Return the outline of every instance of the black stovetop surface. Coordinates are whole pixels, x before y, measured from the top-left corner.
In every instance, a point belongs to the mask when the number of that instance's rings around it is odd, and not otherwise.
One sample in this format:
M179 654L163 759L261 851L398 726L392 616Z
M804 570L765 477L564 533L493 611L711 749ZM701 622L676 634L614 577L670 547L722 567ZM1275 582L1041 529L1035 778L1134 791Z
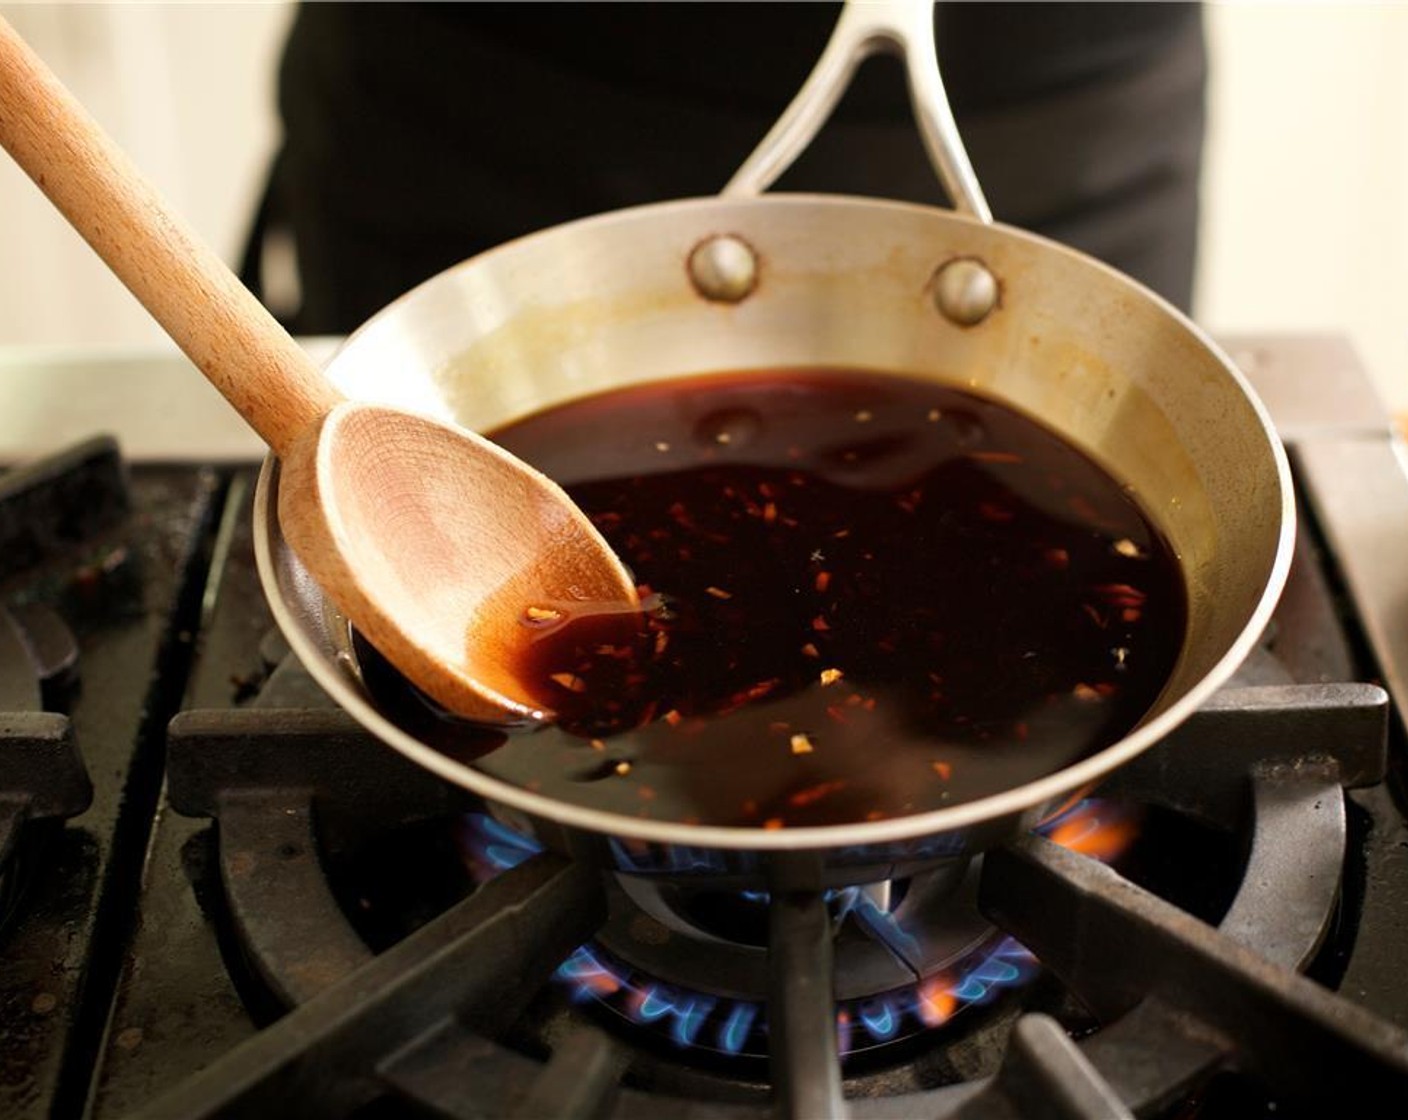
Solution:
M6 608L23 623L34 654L53 672L40 695L35 674L9 660L5 667L26 683L26 707L53 710L54 743L69 743L69 750L47 752L46 772L79 773L77 799L65 796L41 815L33 809L51 801L45 789L32 798L0 896L0 1116L76 1115L83 1106L106 1015L105 991L110 991L124 962L149 819L159 799L165 724L181 703L199 619L206 563L225 482L212 472L185 468L140 470L126 482L116 448L96 440L35 471L14 471L0 479L0 509L15 511L0 515L0 567ZM0 717L25 735L35 714L21 712ZM77 676L59 667L77 650ZM40 782L39 766L25 766L29 779ZM84 767L92 789L88 807L82 772ZM19 753L14 739L2 748Z
M475 808L471 801L355 733L286 653L258 586L249 531L253 471L141 466L123 472L112 447L99 441L67 454L59 468L0 476L0 593L48 681L4 702L51 713L0 715L18 745L0 742L0 847L3 861L7 818L18 843L0 870L0 1117L245 1114L238 1093L211 1107L168 1094L223 1057L227 1077L256 1076L228 1058L299 1006L374 963L393 968L388 948L475 890L442 822ZM693 1094L723 1103L687 1112L693 1116L766 1113L766 1074L681 1056L533 982L502 977L505 1003L525 1010L489 1027L470 1009L459 1020L498 1039L436 1065L418 1041L418 1064L377 1053L387 1095L316 1091L328 1115L460 1115L553 1114L571 1097L582 1114L667 1115L661 1094ZM1348 849L1324 944L1310 955L1309 974L1351 1003L1408 1030L1408 876L1403 875L1408 843L1399 779L1408 754L1371 690L1353 694L1366 726L1390 727L1388 778L1375 770L1373 743L1336 758L1341 773L1362 766L1344 797ZM875 1105L865 1115L960 1114L960 1096L913 1096L993 1072L1020 1012L1039 1009L1080 1035L1102 1020L1156 1018L1168 1008L1127 998L1119 986L1080 984L1091 961L1033 944L1072 988L1048 976L924 1038L847 1067L847 1092ZM1246 687L1375 680L1378 672L1314 526L1300 538L1295 572L1267 644L1238 683ZM273 749L275 770L304 741L330 754L328 789L285 804L295 780L266 790L257 763L229 762L230 788L190 794L190 753L242 744L259 724L207 730L201 712L310 709L293 745ZM1272 1099L1261 1078L1209 1073L1236 1060L1204 1061L1192 1094L1154 1114L1137 1076L1112 1079L1150 1115L1299 1115L1295 1094ZM333 870L327 898L288 897L259 914L227 845L254 829L273 859ZM1191 859L1252 860L1243 814L1200 794L1184 805L1214 840L1190 846ZM1045 899L1046 875L1079 876L1036 849L1003 856L1032 899ZM1194 965L1164 966L1149 959L1142 967L1192 991L1222 990ZM299 930L299 922L334 904L358 938ZM1272 999L1245 1001L1253 1032L1299 1012ZM538 954L560 955L582 938L544 917ZM1090 1035L1085 1049L1102 1071L1123 1035L1113 1029ZM625 1077L633 1092L618 1097L556 1085L566 1065L574 1088ZM1178 872L1196 910L1200 883L1227 879L1211 866ZM1113 793L1138 800L1158 774L1134 768ZM1021 904L994 891L984 905L1021 926ZM438 1024L436 1017L386 1037L392 1049ZM167 723L180 709L188 711L172 740L172 770L166 769ZM36 513L37 493L58 494L60 514ZM1221 1015L1192 999L1173 1016ZM55 777L35 780L30 760L42 758ZM1048 1042L1026 1040L1039 1070ZM298 956L301 937L320 946L310 958ZM1319 1031L1336 1012L1311 1009ZM1370 1040L1393 1054L1398 1035ZM610 1044L583 1043L584 1027ZM20 770L17 790L2 784Z

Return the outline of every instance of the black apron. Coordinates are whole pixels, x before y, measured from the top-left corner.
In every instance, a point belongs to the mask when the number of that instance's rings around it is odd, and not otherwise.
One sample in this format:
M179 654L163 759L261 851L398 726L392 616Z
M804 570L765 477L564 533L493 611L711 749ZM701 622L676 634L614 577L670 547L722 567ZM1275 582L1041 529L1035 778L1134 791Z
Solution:
M261 240L276 226L291 232L298 259L303 305L284 318L300 333L343 333L428 276L493 245L570 219L646 202L717 193L794 95L826 42L838 12L833 4L304 5L294 22L279 75L284 138L246 260L246 280L258 287ZM1205 60L1200 11L1194 4L958 4L936 8L940 63L965 142L996 218L1079 247L1141 280L1186 310L1191 296L1204 107ZM900 68L891 59L868 62L831 123L775 189L861 194L940 204L946 202L912 123Z

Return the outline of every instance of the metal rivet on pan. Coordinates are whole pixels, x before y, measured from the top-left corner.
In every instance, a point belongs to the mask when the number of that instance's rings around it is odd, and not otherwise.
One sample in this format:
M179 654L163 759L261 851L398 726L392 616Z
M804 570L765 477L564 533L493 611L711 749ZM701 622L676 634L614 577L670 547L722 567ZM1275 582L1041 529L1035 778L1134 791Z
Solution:
M753 247L735 235L718 235L700 242L692 251L688 259L688 271L695 289L707 299L718 302L738 303L752 293L758 282L758 259Z
M997 306L999 295L998 281L982 262L975 258L955 258L942 265L934 277L933 296L936 307L949 320L959 326L972 326L982 321Z

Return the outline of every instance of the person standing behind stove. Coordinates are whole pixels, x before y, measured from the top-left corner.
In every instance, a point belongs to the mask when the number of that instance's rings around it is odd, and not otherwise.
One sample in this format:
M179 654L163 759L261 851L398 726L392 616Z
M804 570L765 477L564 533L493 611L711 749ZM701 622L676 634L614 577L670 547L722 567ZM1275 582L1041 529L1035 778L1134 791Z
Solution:
M299 333L345 333L423 279L496 244L570 219L647 202L717 193L790 101L822 50L838 14L835 4L302 5L282 57L278 95L285 133L245 257L244 279L259 292L263 239L280 227L292 236L301 284L301 306L277 311ZM1186 311L1191 300L1204 117L1205 55L1200 8L1195 4L950 3L935 7L941 71L967 148L996 218L1073 245L1140 279ZM819 138L774 189L853 193L946 205L913 123L900 67L886 59L867 63Z

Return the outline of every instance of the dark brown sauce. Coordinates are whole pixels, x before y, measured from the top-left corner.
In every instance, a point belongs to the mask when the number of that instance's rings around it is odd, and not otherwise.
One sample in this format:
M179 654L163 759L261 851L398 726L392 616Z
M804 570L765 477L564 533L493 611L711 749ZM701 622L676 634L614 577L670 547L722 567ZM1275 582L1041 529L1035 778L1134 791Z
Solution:
M651 608L644 617L572 617L570 604L547 604L531 625L541 632L518 671L559 719L557 727L515 737L474 763L492 774L583 805L660 820L776 828L882 819L958 804L1055 772L1127 733L1156 700L1180 651L1185 627L1184 583L1169 549L1124 488L1079 452L1031 420L979 396L921 381L854 371L790 371L711 376L630 388L563 405L493 433L497 441L562 483L632 570Z

